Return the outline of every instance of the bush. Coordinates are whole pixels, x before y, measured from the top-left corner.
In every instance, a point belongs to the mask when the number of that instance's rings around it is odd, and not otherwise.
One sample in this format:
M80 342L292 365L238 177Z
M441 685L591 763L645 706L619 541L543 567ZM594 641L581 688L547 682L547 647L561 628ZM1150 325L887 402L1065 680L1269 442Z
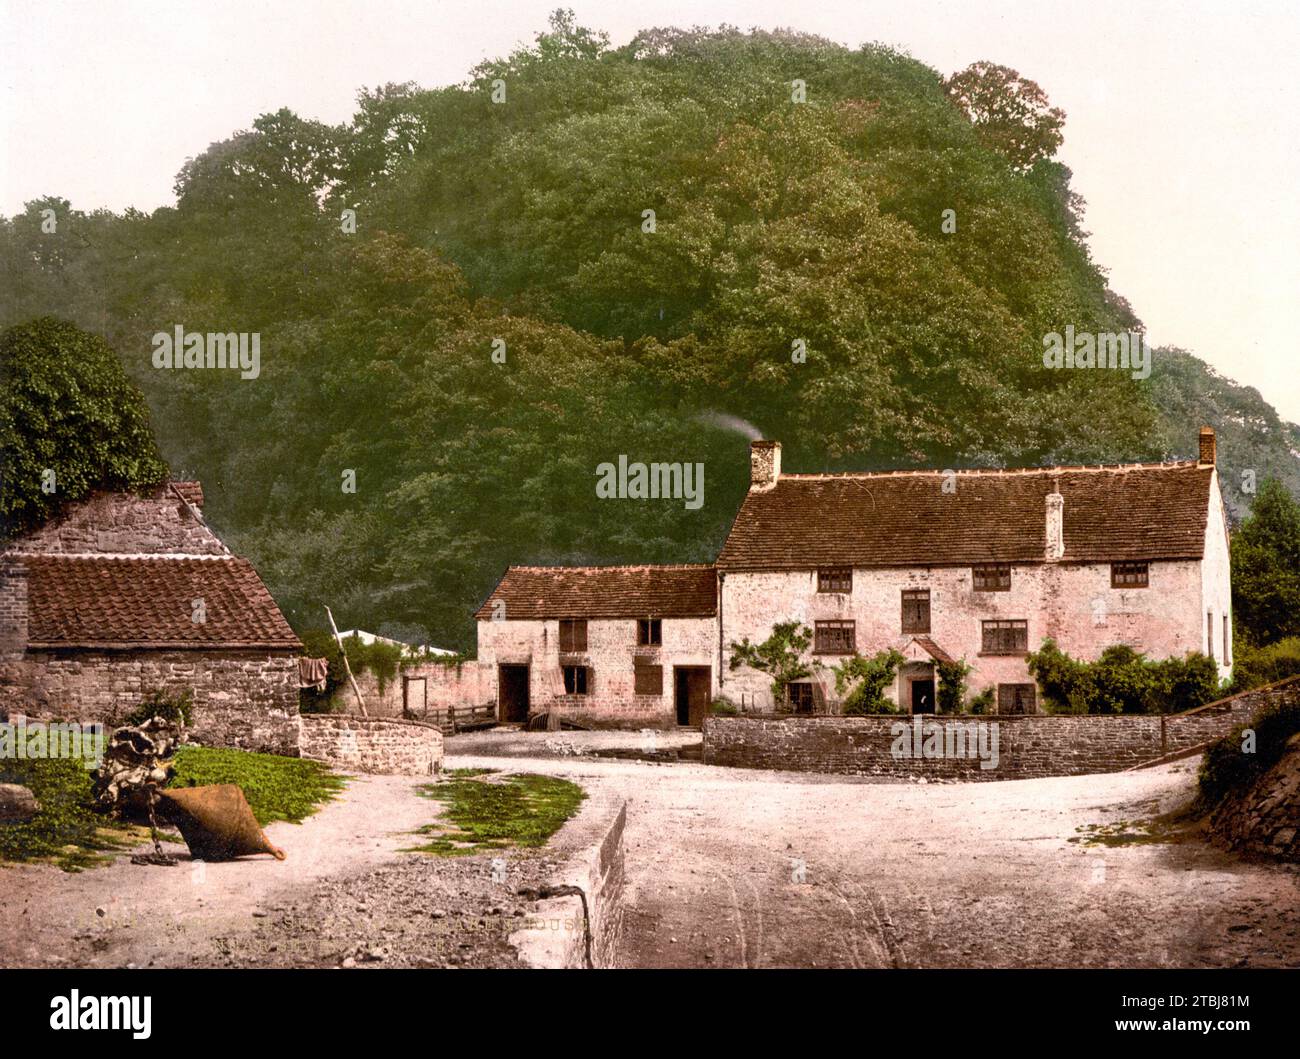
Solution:
M723 716L737 716L740 712L736 705L724 698L718 698L711 702L709 708L709 713L714 715Z
M992 713L995 700L995 688L991 686L986 688L972 698L969 707L969 713L977 715L987 715Z
M397 675L404 659L402 647L380 642L366 644L356 635L344 638L343 643L353 673L356 677L368 670L375 674L381 694ZM314 694L314 698L328 700L339 687L347 684L347 675L342 653L332 632L313 628L303 633L301 637L307 657L328 658L328 675L324 692ZM460 666L464 661L458 656L453 660L448 660L448 664Z
M1289 738L1300 730L1300 695L1294 694L1285 700L1271 704L1257 713L1248 724L1238 726L1225 737L1212 745L1205 754L1199 774L1200 808L1207 811L1219 804L1229 792L1246 788L1280 759ZM1244 733L1253 729L1255 742L1254 754L1243 751Z
M1181 712L1214 700L1220 693L1217 663L1199 652L1154 662L1125 644L1108 646L1096 662L1085 662L1069 657L1049 638L1038 651L1027 657L1028 666L1042 690L1044 708L1051 713L1090 714L1128 714Z
M936 672L938 677L937 706L940 713L960 713L964 704L966 689L966 678L973 669L963 660L936 663Z
M812 632L807 626L795 621L776 623L770 636L760 644L752 644L746 636L740 643L732 642L729 667L733 670L746 666L769 674L772 678L771 687L774 705L786 700L786 689L789 683L810 676L812 671L802 656L812 642Z
M834 668L837 692L843 696L846 689L852 686L852 690L842 700L842 712L846 715L866 715L898 712L899 707L884 697L884 689L895 679L898 667L906 660L897 650L890 649L878 653L870 658L855 654Z
M190 723L193 706L193 694L189 688L177 693L169 694L160 689L151 693L145 697L137 708L127 715L122 724L128 726L137 726L145 723L153 717L158 716L171 723L186 726Z
M1235 659L1232 691L1241 691L1282 680L1300 674L1300 637L1290 637L1264 647L1250 649L1240 652Z

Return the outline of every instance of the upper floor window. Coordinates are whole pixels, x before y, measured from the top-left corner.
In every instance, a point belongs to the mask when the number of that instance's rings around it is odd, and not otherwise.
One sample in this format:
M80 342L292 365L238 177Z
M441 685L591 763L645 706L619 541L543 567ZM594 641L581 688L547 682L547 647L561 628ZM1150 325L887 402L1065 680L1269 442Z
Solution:
M638 619L637 624L637 644L643 646L660 646L662 642L662 619Z
M931 628L930 615L930 592L927 588L902 591L902 633L929 633Z
M852 568L823 568L818 570L818 578L817 591L825 593L847 593L852 591Z
M973 585L975 591L1009 591L1011 586L1011 564L984 564L972 567Z
M855 652L855 623L851 621L814 621L814 653L849 654Z
M982 654L1022 654L1028 652L1027 620L1000 619L982 621Z
M580 653L587 651L587 619L560 619L559 624L559 649L561 653Z
M1206 632L1207 654L1211 661L1215 659L1214 629L1213 612L1207 612L1206 617Z
M1111 564L1111 584L1113 588L1148 587L1149 581L1148 562L1117 562Z

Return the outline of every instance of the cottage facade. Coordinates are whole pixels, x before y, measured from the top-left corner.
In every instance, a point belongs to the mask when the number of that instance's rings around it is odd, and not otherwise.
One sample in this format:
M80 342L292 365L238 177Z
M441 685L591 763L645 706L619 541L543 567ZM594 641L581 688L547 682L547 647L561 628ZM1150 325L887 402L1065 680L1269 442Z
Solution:
M1092 660L1111 644L1127 644L1155 659L1204 651L1230 676L1232 631L1227 521L1215 467L1215 433L1204 428L1196 461L1097 467L828 474L783 474L780 443L760 440L751 446L751 485L714 567L512 568L479 612L479 663L496 674L501 720L522 719L530 709L557 706L566 713L614 723L697 723L704 703L720 695L746 710L834 711L839 704L832 668L849 656L896 648L906 659L887 695L907 712L934 712L940 663L960 660L969 666L968 697L990 689L999 713L1037 712L1039 695L1025 658L1049 637L1072 656ZM770 676L747 667L730 669L730 645L745 639L759 644L785 621L798 621L812 630L811 678L794 684L785 703L773 703ZM660 623L662 643L644 645L648 623Z
M495 677L499 720L522 721L534 710L555 708L575 720L618 726L699 724L716 689L717 625L716 574L710 565L598 567L511 567L478 613L478 665Z
M117 724L153 692L193 695L192 734L200 742L273 752L296 754L300 643L248 560L233 555L202 519L203 492L197 482L170 483L143 495L108 493L71 506L62 516L9 543L0 557L0 712Z
M1197 461L1119 466L986 471L784 475L779 442L755 442L751 452L751 487L717 562L724 641L763 641L778 621L798 620L813 630L813 676L792 691L799 709L837 700L831 668L852 652L868 655L893 647L906 658L888 695L908 712L932 712L935 707L938 662L960 659L972 668L967 680L970 695L992 688L999 712L1035 712L1038 694L1024 657L1049 637L1073 657L1092 660L1111 644L1126 644L1156 659L1201 651L1217 660L1222 678L1231 672L1231 601L1226 517L1215 468L1215 434L1205 428ZM743 668L723 675L722 691L743 704L772 709L769 677Z

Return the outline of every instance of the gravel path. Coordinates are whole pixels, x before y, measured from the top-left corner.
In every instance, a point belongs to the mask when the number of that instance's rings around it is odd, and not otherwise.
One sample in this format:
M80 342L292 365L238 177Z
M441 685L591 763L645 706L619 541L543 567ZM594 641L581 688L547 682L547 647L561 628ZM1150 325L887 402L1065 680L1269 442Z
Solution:
M0 966L119 966L209 965L227 962L231 936L252 928L268 909L281 906L288 896L308 889L321 880L356 874L399 858L398 848L414 843L409 832L435 818L437 804L414 793L421 780L401 777L360 777L350 780L345 794L299 824L273 823L265 829L272 842L285 849L288 859L281 863L268 856L221 863L191 862L183 845L163 847L181 858L176 867L133 866L125 855L110 865L70 875L46 864L0 867Z

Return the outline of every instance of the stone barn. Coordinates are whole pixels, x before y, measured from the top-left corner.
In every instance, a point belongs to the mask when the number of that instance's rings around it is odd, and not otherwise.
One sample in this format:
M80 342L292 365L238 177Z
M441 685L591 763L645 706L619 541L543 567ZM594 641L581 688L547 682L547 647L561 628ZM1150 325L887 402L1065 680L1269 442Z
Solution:
M193 695L192 733L197 742L296 755L298 742L298 657L302 646L249 561L232 554L201 518L202 490L197 482L172 482L146 494L101 494L71 507L63 516L12 542L0 556L0 712L116 724L153 692Z

